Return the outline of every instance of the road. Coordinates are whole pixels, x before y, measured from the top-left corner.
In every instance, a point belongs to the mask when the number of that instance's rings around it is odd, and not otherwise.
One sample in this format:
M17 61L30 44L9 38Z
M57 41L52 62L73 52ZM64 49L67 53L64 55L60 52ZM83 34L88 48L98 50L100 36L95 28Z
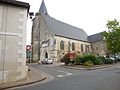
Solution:
M36 85L27 86L15 89L11 89L14 90L120 90L120 66L114 66L110 68L101 69L88 71L84 70L79 70L67 69L62 67L58 67L53 65L41 65L35 64L37 65L32 65L32 67L36 68L38 70L44 71L44 72L49 74L53 76L54 78L54 79L47 82L35 84Z

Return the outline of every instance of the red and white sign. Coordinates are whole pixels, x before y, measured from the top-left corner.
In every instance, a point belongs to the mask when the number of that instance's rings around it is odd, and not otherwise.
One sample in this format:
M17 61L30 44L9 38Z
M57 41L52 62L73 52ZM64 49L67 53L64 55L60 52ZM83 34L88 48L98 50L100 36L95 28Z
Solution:
M75 53L68 53L70 59L74 59L75 57Z
M26 48L27 50L31 50L31 46L29 45L27 45Z

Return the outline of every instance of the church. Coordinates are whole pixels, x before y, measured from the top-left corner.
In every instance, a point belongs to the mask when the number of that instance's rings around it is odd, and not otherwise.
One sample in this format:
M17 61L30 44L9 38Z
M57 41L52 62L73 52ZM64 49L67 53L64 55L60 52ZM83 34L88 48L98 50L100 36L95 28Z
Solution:
M32 49L32 60L42 60L45 58L50 58L54 60L54 62L59 62L62 57L67 53L70 52L81 53L79 54L92 53L98 55L106 55L107 52L105 44L103 41L103 38L101 33L99 33L89 36L87 34L83 29L76 27L73 26L63 22L55 19L56 18L51 17L47 11L47 9L45 5L44 0L43 0L40 7L39 11L36 14L34 19L33 20L32 33L31 37L32 37L31 41Z

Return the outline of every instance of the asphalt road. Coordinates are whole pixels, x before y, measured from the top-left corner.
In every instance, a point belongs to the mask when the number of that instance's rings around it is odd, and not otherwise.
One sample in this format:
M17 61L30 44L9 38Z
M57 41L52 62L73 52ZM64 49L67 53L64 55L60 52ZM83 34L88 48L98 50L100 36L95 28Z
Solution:
M114 66L110 68L101 69L88 71L84 70L78 70L68 69L60 67L59 67L52 65L40 65L36 64L38 65L32 65L32 67L34 67L38 70L44 71L44 72L49 74L53 76L54 78L53 80L43 83L40 84L40 83L34 85L22 87L14 89L12 90L120 90L120 66Z

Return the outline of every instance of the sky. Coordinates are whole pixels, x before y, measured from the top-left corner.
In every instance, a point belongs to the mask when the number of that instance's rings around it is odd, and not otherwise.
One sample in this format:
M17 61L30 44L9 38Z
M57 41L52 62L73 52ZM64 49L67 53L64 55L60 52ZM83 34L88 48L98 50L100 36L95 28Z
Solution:
M120 18L120 0L44 0L47 10L49 15L54 18L63 22L67 23L76 27L82 28L88 35L96 34L97 33L107 30L106 25L107 21L110 20L117 19L119 22ZM18 0L20 1L27 2L31 5L30 10L30 12L34 12L34 13L38 12L39 9L41 4L42 0ZM31 32L32 22L28 17L27 30L27 44L30 44L31 42Z

